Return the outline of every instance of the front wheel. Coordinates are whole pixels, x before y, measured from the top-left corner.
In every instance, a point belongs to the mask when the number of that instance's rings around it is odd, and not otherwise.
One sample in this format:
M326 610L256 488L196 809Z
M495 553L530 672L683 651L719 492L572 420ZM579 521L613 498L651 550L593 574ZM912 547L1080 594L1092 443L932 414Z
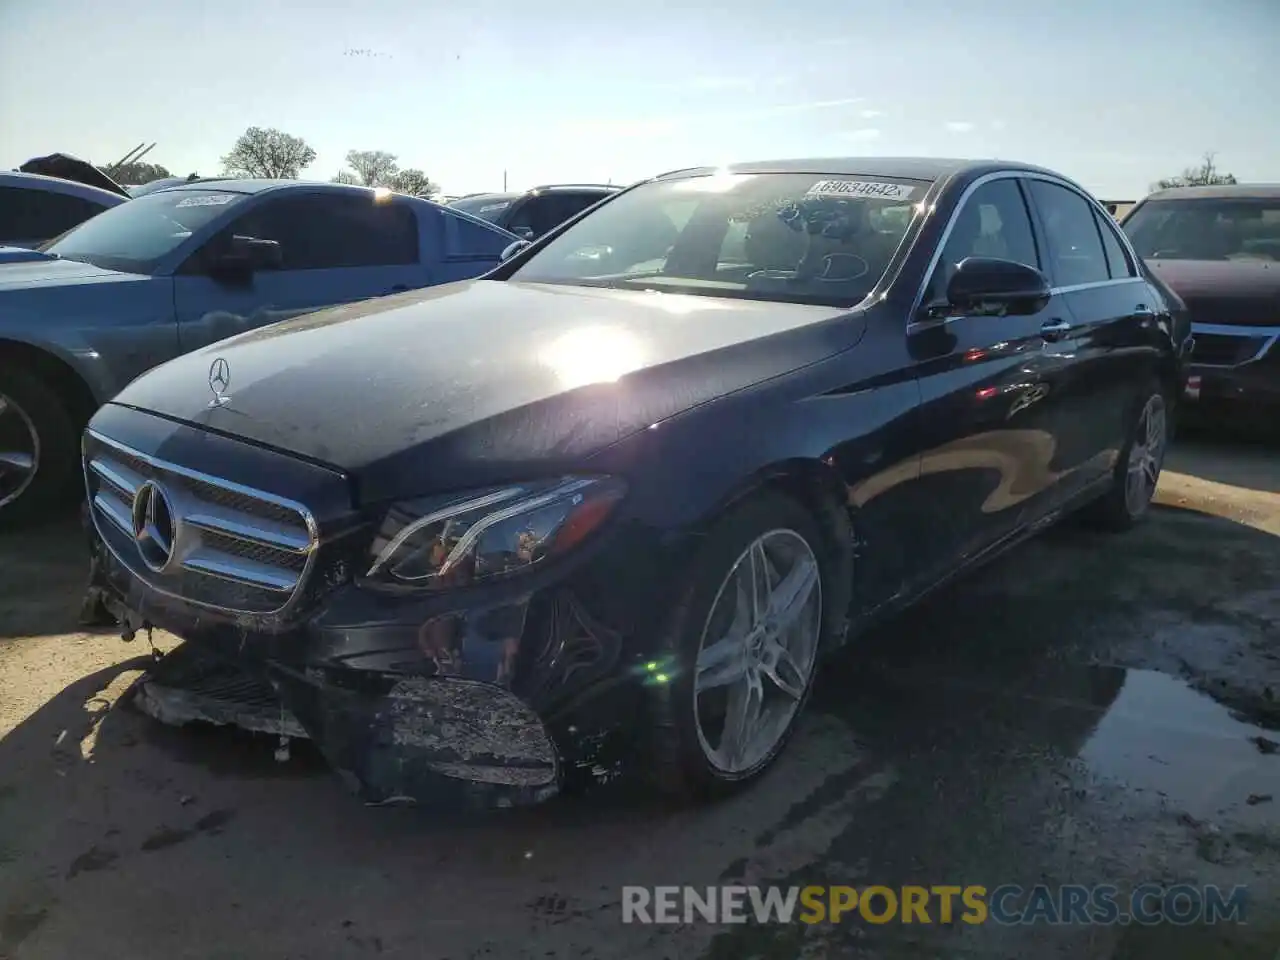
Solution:
M58 395L40 379L11 364L0 362L0 527L38 519L66 494L75 475L78 456L76 432L70 415Z
M1145 517L1156 489L1163 464L1168 438L1168 406L1165 388L1154 380L1143 392L1138 412L1129 438L1116 465L1111 486L1106 494L1087 508L1086 517L1101 528L1118 531L1126 530Z
M843 593L830 580L830 548L812 514L798 503L779 494L764 493L736 507L713 528L695 563L692 582L677 610L666 644L671 668L666 682L653 685L655 758L661 786L682 795L706 796L756 779L774 762L788 740L810 692L819 656L844 616L834 617L824 602Z

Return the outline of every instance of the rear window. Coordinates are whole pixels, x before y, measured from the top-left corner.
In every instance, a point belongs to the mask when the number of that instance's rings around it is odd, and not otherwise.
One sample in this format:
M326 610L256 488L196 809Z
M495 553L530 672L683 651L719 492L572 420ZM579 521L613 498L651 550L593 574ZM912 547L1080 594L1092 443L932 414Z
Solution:
M570 226L512 274L512 280L637 290L645 289L723 297L843 306L859 303L878 284L927 190L928 182L898 178L789 174L722 174L651 182L627 191Z
M468 198L452 202L449 206L490 222L497 223L513 204L514 198L489 196L483 197Z
M1280 260L1280 200L1248 199L1186 199L1151 200L1134 210L1122 226L1138 254L1145 259L1214 260Z

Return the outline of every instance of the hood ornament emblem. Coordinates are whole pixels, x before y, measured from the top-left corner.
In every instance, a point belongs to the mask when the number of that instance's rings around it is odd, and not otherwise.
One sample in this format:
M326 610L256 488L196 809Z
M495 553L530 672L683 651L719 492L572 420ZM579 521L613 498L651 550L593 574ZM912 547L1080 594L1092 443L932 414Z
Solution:
M223 357L217 357L210 366L208 383L214 395L213 399L208 405L209 409L223 406L231 402L231 397L225 393L230 384L230 374L229 365Z

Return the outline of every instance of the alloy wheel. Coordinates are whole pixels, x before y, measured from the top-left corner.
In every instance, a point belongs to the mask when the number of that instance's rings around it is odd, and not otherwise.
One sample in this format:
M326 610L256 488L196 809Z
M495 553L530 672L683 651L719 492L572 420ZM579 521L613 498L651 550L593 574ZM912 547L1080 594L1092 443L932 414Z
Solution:
M1145 404L1137 424L1128 459L1125 492L1126 507L1132 516L1138 516L1146 509L1155 492L1165 452L1167 419L1164 398L1158 393L1152 395Z
M30 417L12 398L0 393L0 508L17 500L27 489L35 478L40 458L40 445L39 436Z
M731 776L745 774L770 757L787 734L809 686L816 663L822 623L821 571L813 550L804 538L790 529L777 529L757 537L733 564L717 592L700 639L693 689L697 734L705 756L716 769Z

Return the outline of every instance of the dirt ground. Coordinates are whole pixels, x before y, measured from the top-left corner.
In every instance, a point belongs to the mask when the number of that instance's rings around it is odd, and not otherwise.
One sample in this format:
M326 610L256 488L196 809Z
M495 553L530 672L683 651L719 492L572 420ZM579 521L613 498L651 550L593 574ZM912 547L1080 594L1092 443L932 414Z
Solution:
M529 810L455 818L359 805L305 748L277 763L272 742L216 728L166 728L137 713L122 696L147 663L148 643L76 631L75 617L85 570L74 524L0 539L0 958L45 958L544 958L1036 957L1274 960L1280 953L1280 455L1276 449L1198 440L1172 451L1152 517L1131 534L1110 538L1064 524L859 643L824 673L801 732L774 773L757 788L712 808L670 809L617 785ZM621 885L741 883L784 884L1212 883L1249 886L1249 923L1214 927L785 926L651 927L621 924Z

